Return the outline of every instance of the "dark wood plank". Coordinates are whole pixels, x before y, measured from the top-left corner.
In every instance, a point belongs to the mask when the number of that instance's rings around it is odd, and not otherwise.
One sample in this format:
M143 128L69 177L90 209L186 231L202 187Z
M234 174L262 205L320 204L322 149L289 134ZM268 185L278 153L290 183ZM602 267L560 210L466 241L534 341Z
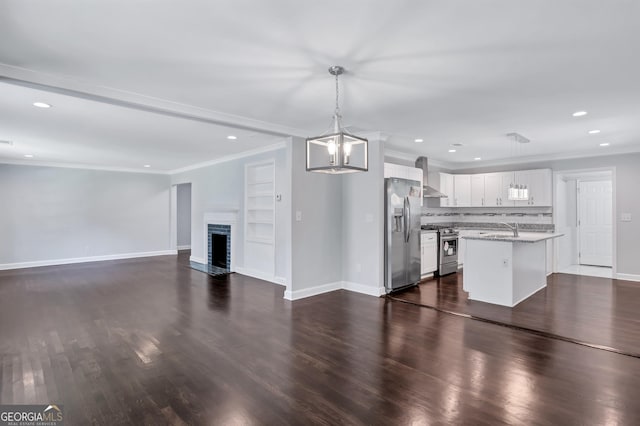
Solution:
M635 282L567 274L551 274L547 280L547 287L512 308L471 300L463 289L463 272L451 275L425 280L418 286L393 295L397 299L413 303L436 307L447 311L458 312L526 328L542 331L580 341L614 348L629 354L640 354L640 284Z
M217 279L187 268L187 255L0 272L0 403L64 403L69 424L406 424L640 424L640 408L635 401L640 388L640 360L462 318L391 300L339 291L291 303L283 299L283 287L236 274ZM552 311L563 304L549 296L548 302L520 315L554 327L577 328L576 324L563 324L570 316ZM448 308L462 304L464 295L432 282L416 291L421 298L429 294ZM609 317L611 330L626 331L626 326L616 324L628 314L626 304L619 313L588 319L593 323ZM608 299L637 297L632 287L621 284ZM571 298L571 291L558 276L554 297ZM588 305L567 308L587 318Z

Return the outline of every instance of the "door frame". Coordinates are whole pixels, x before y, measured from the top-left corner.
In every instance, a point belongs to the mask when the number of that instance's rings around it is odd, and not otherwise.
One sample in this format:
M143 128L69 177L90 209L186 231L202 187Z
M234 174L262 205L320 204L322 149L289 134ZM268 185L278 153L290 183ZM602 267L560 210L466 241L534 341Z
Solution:
M577 231L577 247L579 255L578 256L578 264L582 266L581 259L581 255L582 249L581 245L582 241L581 236L581 216L582 212L581 205L581 197L582 192L580 189L580 183L585 182L606 182L611 181L612 185L612 193L613 191L613 183L610 177L605 178L601 177L594 176L592 177L581 177L576 180L576 188L577 192L576 197L576 204L577 224L578 222ZM614 227L613 222L615 222L615 216L613 216L613 192L612 195L612 234L614 231ZM612 242L612 244L615 240L615 235ZM613 257L612 259L612 269L613 267ZM613 255L613 249L612 251L612 257Z
M177 189L178 185L187 184L191 184L192 193L191 194L191 212L193 212L193 186L191 182L181 182L176 184L172 184L170 190L170 250L175 251L176 255L178 248L177 239L178 241L177 234L178 233L177 226L178 207L177 202ZM190 221L191 225L191 234L193 229L193 214Z
M560 198L558 188L559 184L568 177L571 177L580 180L582 175L587 175L581 179L586 180L590 174L595 175L599 174L602 176L609 175L612 183L612 215L613 219L612 228L612 277L617 278L617 187L616 166L608 167L584 169L574 169L558 170L553 172L553 210L552 215L554 224L557 222L556 217L558 206L567 202ZM560 240L557 238L553 240L553 255L552 270L555 274L559 271ZM598 180L603 180L602 177Z

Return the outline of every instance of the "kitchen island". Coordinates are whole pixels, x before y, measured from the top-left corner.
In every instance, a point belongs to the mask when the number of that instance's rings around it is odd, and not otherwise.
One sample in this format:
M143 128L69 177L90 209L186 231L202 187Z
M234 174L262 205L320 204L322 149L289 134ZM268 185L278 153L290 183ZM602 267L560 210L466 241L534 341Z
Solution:
M463 237L466 241L466 246L463 281L463 289L469 293L469 299L505 306L512 307L529 297L546 286L546 240L559 237L564 234L552 233L522 233L517 237L510 233L498 233L494 232Z

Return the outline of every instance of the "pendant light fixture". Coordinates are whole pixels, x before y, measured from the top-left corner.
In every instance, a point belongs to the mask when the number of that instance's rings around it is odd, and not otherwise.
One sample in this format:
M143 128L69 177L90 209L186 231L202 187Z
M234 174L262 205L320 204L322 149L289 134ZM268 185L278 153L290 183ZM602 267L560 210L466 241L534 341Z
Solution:
M513 174L513 180L509 187L508 192L508 200L513 201L525 201L529 200L529 190L526 184L518 183L515 178L516 176L516 171ZM518 133L510 133L506 136L513 138L512 144L515 144L516 152L519 144L525 144L531 141Z
M368 139L347 133L343 130L341 122L342 118L339 106L339 76L344 73L344 68L340 66L331 66L328 71L331 75L335 76L335 109L333 119L333 127L331 132L325 135L306 139L306 170L312 172L319 172L333 174L351 173L368 170Z

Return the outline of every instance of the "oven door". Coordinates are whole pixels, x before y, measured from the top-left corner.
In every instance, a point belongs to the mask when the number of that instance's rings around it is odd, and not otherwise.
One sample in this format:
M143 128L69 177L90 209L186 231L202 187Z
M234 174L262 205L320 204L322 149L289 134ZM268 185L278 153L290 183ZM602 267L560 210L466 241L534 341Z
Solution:
M457 263L458 257L458 235L447 235L441 237L440 242L440 264Z

